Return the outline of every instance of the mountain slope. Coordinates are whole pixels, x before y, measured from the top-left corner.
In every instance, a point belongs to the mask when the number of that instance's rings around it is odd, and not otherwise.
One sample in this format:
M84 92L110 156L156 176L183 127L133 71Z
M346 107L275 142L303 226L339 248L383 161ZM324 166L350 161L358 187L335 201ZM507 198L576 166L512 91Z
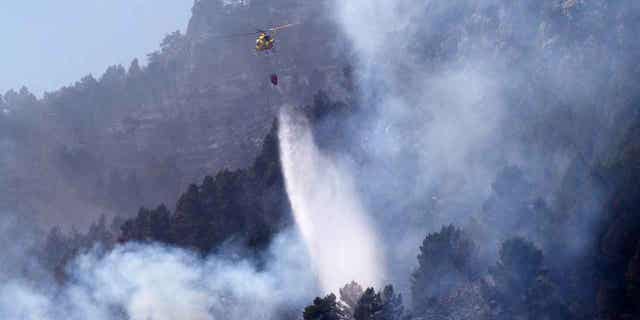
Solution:
M287 0L248 5L225 5L217 0L195 1L186 34L172 33L163 40L158 51L150 53L145 67L135 59L128 68L112 65L98 78L88 76L71 86L49 93L39 100L24 89L5 93L0 108L8 110L6 121L19 128L6 137L14 147L11 156L17 165L3 173L11 182L12 197L22 203L21 210L33 212L44 226L57 221L72 221L79 226L87 226L101 214L131 216L140 205L151 206L161 202L174 205L178 192L208 173L227 168L231 170L247 166L256 155L278 107L284 103L296 105L308 103L315 92L322 88L344 97L343 50L322 4ZM256 55L253 51L254 37L227 38L222 36L288 22L303 22L298 26L282 31L278 36L277 52L272 55ZM279 88L272 87L267 76L272 73L280 74Z

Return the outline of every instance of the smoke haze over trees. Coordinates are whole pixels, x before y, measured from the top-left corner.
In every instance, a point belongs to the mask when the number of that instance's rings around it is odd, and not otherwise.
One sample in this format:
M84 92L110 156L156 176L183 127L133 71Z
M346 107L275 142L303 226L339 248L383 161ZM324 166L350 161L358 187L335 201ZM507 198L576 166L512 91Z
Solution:
M90 77L38 99L25 88L5 93L0 101L0 200L2 240L7 244L0 268L0 318L15 319L571 319L625 319L639 316L640 230L638 179L640 78L639 6L633 1L549 0L526 3L492 0L434 1L385 0L317 1L278 0L273 2L196 0L187 32L168 35L146 65L112 66L99 78ZM270 58L252 55L253 38L220 41L216 36L247 31L247 21L260 27L299 21L301 25L278 34L278 51ZM280 85L271 88L269 74L278 72Z

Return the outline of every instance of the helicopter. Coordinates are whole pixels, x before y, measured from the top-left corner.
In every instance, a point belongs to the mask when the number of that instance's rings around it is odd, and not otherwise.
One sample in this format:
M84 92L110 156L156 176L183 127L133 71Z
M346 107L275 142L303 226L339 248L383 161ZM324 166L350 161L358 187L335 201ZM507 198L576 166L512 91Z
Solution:
M277 31L296 25L294 24L288 24L277 27L271 28L265 30L258 30L259 34L256 41L255 49L257 53L262 52L269 52L274 50L275 42L275 35ZM279 80L277 74L274 73L270 75L270 81L272 85L277 86Z
M275 36L278 31L284 29L294 26L300 23L291 23L283 25L266 29L257 29L257 31L249 33L232 34L221 37L227 38L231 38L248 36L257 34L255 49L256 54L263 53L269 53L274 51L276 42ZM274 73L270 75L270 81L274 86L278 85L278 75Z
M225 35L218 36L214 36L214 38L230 38L243 37L257 34L255 50L257 52L267 52L273 50L276 42L275 37L276 33L280 30L288 28L300 24L298 23L291 23L283 25L266 29L257 29L256 31L247 33L241 33Z
M287 24L280 26L276 27L265 30L257 30L258 36L256 40L256 44L255 48L256 52L260 52L269 51L274 49L275 41L275 35L277 31L296 25L294 24Z

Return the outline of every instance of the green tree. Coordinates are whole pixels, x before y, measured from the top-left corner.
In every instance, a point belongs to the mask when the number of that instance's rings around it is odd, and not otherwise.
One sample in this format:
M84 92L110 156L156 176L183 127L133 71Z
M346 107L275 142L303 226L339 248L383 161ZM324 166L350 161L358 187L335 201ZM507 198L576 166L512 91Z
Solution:
M503 239L519 235L525 234L541 244L548 240L550 232L557 223L557 217L544 200L537 195L533 183L529 181L522 170L515 166L507 166L498 172L492 185L492 194L483 204L480 219L488 226L487 231L493 239Z
M162 204L154 210L150 210L143 207L139 210L137 215L134 219L128 220L121 225L121 234L119 241L123 242L130 241L156 242L167 243L171 243L171 214L164 204Z
M318 297L314 299L313 304L305 308L303 314L303 320L341 320L350 319L350 315L344 310L340 303L337 299L333 293L328 295L323 298Z
M450 225L444 227L438 232L427 235L422 244L418 258L418 267L412 274L412 282L411 289L414 311L418 315L424 314L428 309L437 307L437 298L447 294L453 289L474 279L477 274L477 256L475 244L464 231Z
M174 219L174 224L172 230L172 238L180 245L192 248L199 248L200 241L201 229L205 228L207 224L206 217L203 211L199 189L197 185L191 184L186 192L181 196L177 203Z
M392 286L388 285L381 291L377 293L373 288L366 289L360 298L354 312L353 316L354 320L397 320L402 319L404 308L402 304L402 299L400 295L396 295Z
M399 294L395 295L393 287L394 286L388 285L382 291L378 293L380 302L381 302L381 307L375 315L374 320L398 320L403 319L404 313L404 307L402 301L402 296Z
M354 281L352 281L339 290L340 296L340 300L345 303L347 312L348 311L352 316L354 313L357 305L364 292L363 288L359 284Z
M503 242L499 251L499 262L489 270L495 284L488 292L488 299L492 301L497 311L495 316L499 319L512 319L522 317L533 319L566 319L568 315L568 309L556 291L556 285L549 279L543 266L544 255L532 242L520 237L514 237Z
M373 316L375 312L379 310L381 303L378 296L373 288L367 288L362 295L359 300L354 312L353 318L356 320L374 320Z

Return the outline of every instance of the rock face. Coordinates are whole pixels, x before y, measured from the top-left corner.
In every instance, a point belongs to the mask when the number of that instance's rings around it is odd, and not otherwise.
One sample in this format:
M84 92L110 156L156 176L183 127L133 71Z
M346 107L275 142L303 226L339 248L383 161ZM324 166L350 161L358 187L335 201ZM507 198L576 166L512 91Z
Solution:
M0 167L2 177L10 180L11 199L16 199L21 210L35 212L40 222L72 221L79 226L86 226L102 212L130 216L142 205L165 203L171 207L187 185L223 168L234 169L248 166L255 157L277 111L282 104L301 105L310 103L312 94L321 88L343 97L345 81L343 51L335 33L328 32L333 28L321 3L293 0L272 1L268 3L224 5L220 0L202 0L195 2L186 34L172 33L163 40L159 50L148 55L148 64L142 67L136 59L127 69L121 66L110 67L98 80L89 75L72 86L63 88L38 100L25 89L7 93L2 100L2 119L16 128L3 133L3 139L10 150L11 166ZM256 26L266 27L295 22L305 23L278 33L276 53L254 54L254 37L225 37L230 34L253 32ZM268 76L277 73L280 81L277 87L270 83Z
M619 145L615 147L607 158L598 169L605 174L611 188L609 200L605 203L598 241L599 272L600 278L598 289L598 311L604 319L621 319L637 317L640 310L638 285L640 277L639 261L640 241L640 191L638 185L640 174L637 164L640 159L640 142L638 138L640 123L636 117L635 124L627 133Z
M279 152L277 133L276 122L265 139L260 153L252 165L246 169L233 171L223 170L212 176L205 177L201 185L190 185L187 191L180 196L174 213L170 213L163 205L154 210L141 209L136 217L123 223L119 241L158 242L193 249L203 254L207 254L220 248L225 242L228 247L248 248L259 252L267 247L273 236L291 223L289 202L284 187L284 178L280 169Z

